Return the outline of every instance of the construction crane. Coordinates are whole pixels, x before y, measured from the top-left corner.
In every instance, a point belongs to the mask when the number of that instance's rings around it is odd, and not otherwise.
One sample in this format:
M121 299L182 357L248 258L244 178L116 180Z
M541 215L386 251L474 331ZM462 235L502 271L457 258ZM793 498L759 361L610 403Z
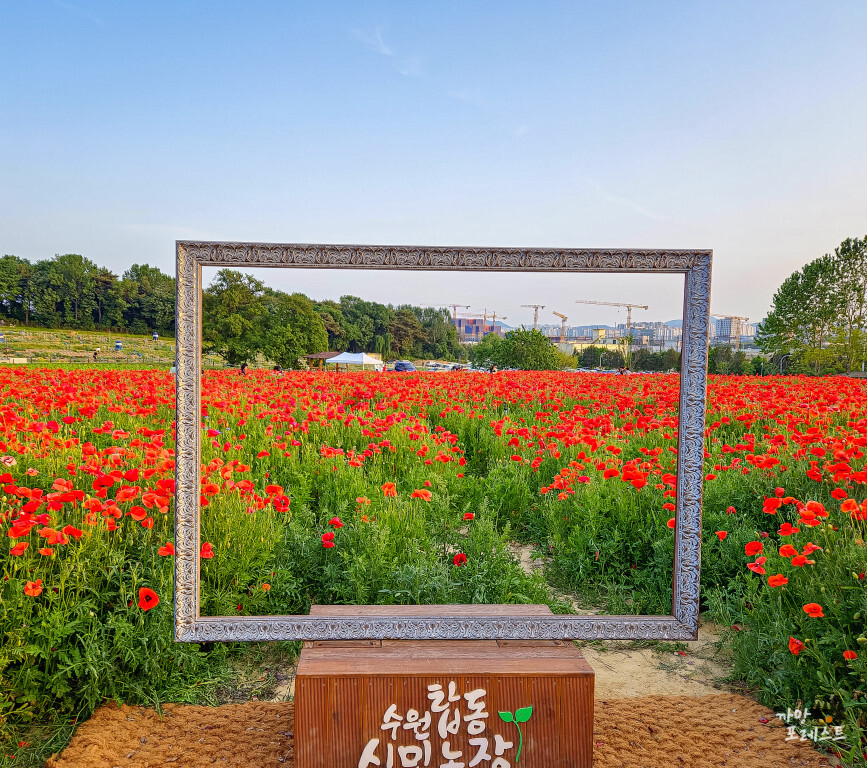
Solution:
M646 310L650 308L646 305L641 305L628 303L624 303L590 300L575 300L575 303L623 307L627 309L627 314L626 335L628 339L631 335L631 313L633 308Z
M467 309L471 306L469 305L445 304L436 304L431 306L444 307L451 307L453 310L453 319L457 317L457 308L463 308Z
M545 309L545 305L521 305L521 307L534 308L534 322L533 329L536 330L538 326L539 309Z
M732 339L734 339L734 347L735 351L738 351L740 346L740 340L742 333L742 322L744 325L748 321L748 317L725 315L713 315L720 319L728 319L730 323L728 344L732 345Z
M560 343L565 343L566 339L566 323L568 319L566 315L560 313L552 310L553 314L561 318L561 324Z

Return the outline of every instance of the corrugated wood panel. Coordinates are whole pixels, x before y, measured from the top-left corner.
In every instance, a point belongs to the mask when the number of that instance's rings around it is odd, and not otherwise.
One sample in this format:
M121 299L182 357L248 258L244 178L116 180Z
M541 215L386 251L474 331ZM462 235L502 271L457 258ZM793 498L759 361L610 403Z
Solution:
M524 641L502 645L493 641L464 641L460 643L436 641L385 641L382 645L304 644L296 686L296 768L358 768L360 757L369 739L380 739L376 754L383 768L388 764L390 744L393 768L401 766L399 747L425 747L405 725L410 708L422 715L431 708L428 685L441 684L447 699L449 681L454 683L461 700L450 703L448 722L452 723L456 704L459 708L460 722L457 734L446 733L450 750L461 755L456 761L468 765L480 747L469 743L470 738L487 738L490 760L481 761L480 768L490 764L496 756L496 733L514 745L502 755L513 767L519 741L516 724L502 721L497 713L533 706L531 718L520 725L524 738L519 768L590 768L592 755L593 672L573 643ZM485 730L471 736L464 716L470 713L463 694L478 688L485 689ZM438 731L440 713L431 712L430 767L447 763ZM393 703L400 718L392 740L391 731L381 729L384 714Z

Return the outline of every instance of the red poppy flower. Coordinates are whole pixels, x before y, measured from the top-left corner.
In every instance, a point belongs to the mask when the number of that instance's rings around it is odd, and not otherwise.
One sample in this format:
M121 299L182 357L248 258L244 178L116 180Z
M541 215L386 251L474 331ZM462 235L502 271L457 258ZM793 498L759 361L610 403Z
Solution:
M343 527L344 525L341 520L337 517L333 517L330 521L329 519L329 525L331 525L337 528Z
M811 565L815 563L815 561L807 559L804 555L797 555L791 559L791 564L796 567L801 567L805 565Z
M474 519L474 513L470 512L464 513L463 520L468 521L470 521Z
M396 487L395 483L391 482L385 482L381 487L382 490L385 497L396 497L397 495Z
M726 511L727 511L727 514L731 515L736 513L736 508L733 506L729 506Z
M175 550L173 545L171 542L167 542L166 544L158 549L158 554L161 556L170 556L175 554Z
M850 650L845 650L843 654L844 659L851 660L857 659L857 652Z
M791 523L785 522L779 527L778 534L781 536L789 536L795 533L799 532L799 528L791 526Z
M467 562L467 556L463 553L459 553L454 556L453 561L454 566L461 566Z
M675 528L676 524L676 518L672 518L668 520L666 524L668 528L673 529Z
M77 540L80 540L83 535L83 531L76 528L71 525L67 525L62 529L62 533L68 536Z
M769 577L768 582L769 586L774 587L782 586L788 583L788 579L781 574L777 574Z
M151 588L144 587L139 589L138 607L144 611L147 611L159 604L159 596Z
M21 542L13 546L10 550L10 555L14 556L18 556L22 555L25 550L30 546L28 542Z
M747 556L753 556L762 552L763 550L763 546L761 542L757 541L753 541L745 544L745 552Z
M38 549L39 554L44 556L48 556L52 555L55 551L51 548L47 547L43 548Z
M803 606L804 611L810 618L819 618L824 617L823 609L821 605L816 603L809 603Z
M419 498L427 502L431 501L432 496L431 492L425 489L416 489L411 493L411 498Z
M24 588L24 594L30 596L35 597L40 595L43 591L42 582L41 578L34 581L27 581Z
M760 575L764 575L766 572L762 565L767 561L767 557L760 557L756 561L747 564L748 569Z
M785 544L780 547L778 551L780 555L784 557L789 558L796 556L798 552L791 544Z
M718 531L717 530L716 535L720 541L724 541L727 536L728 535L726 531Z
M806 647L804 643L799 640L795 638L790 636L788 645L790 652L794 655L799 655L800 651Z
M206 559L212 559L214 556L213 545L207 542L202 545L200 553L200 557Z

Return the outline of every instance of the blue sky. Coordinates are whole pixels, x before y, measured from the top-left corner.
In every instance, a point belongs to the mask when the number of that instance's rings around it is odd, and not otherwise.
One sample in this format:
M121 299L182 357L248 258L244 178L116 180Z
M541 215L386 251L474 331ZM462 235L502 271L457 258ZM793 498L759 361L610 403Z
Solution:
M0 10L0 251L34 259L77 251L121 274L130 263L148 262L173 273L175 239L523 246L714 248L713 309L759 319L785 276L850 237L867 235L867 55L867 2L438 2L434 3L98 2L94 0L1 0ZM680 281L605 277L538 280L515 276L484 278L271 271L269 283L323 297L351 293L378 300L494 306L515 324L532 318L519 304L540 303L570 314L570 323L623 320L615 311L574 305L575 297L651 303L653 319L667 319L682 301Z

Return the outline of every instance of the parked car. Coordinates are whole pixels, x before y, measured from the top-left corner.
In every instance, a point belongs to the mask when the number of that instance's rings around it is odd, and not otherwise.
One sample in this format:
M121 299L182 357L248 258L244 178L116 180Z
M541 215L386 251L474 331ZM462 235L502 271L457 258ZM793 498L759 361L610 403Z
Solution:
M409 361L399 360L394 362L394 372L416 372L417 370L414 364Z

